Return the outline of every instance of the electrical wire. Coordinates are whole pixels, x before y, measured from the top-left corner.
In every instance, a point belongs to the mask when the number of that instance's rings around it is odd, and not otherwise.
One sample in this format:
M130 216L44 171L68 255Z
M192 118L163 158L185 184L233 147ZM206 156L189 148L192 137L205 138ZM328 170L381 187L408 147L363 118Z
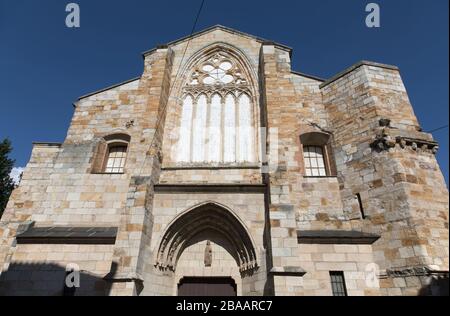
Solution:
M197 12L195 20L188 40L181 59L180 65L182 65L184 61L186 54L194 33L206 0L202 0L201 4ZM151 142L149 147L150 151L155 142L157 135L159 129L162 122L162 119L165 113L166 108L169 102L167 101L159 112L160 114L157 120L154 134ZM176 83L178 79L180 73L181 67L179 67L174 80L169 89L168 95L170 100L172 90ZM144 167L148 157L148 155L146 155L144 160L141 166L139 174Z

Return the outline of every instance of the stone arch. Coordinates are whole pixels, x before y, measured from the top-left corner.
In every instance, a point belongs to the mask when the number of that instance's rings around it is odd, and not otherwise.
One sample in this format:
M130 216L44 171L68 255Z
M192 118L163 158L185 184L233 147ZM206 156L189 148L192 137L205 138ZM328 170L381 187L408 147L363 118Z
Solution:
M331 140L332 139L332 135L331 134L320 131L313 131L311 132L306 132L300 135L301 144L304 145L317 145L324 146L328 144Z
M235 260L241 274L249 274L258 269L258 266L255 247L252 239L244 225L232 211L223 206L213 202L208 202L190 209L177 217L167 228L160 241L157 253L155 266L162 270L175 271L179 259L184 250L189 247L198 235L210 232L218 234L224 238L230 246L227 250Z
M167 113L166 128L171 131L164 137L163 150L166 154L165 164L177 166L185 164L230 163L241 163L248 162L257 163L261 160L259 147L261 143L260 127L259 84L256 65L238 48L225 42L215 42L196 50L187 61L181 64L179 70L180 75L174 84L173 94L178 101L172 103ZM250 101L250 111L245 112L247 119L243 120L250 128L242 130L248 133L247 137L241 139L249 139L251 146L248 150L251 154L239 155L237 148L233 154L225 155L226 145L224 141L225 136L225 130L222 126L225 118L225 107L224 103L228 95L232 95L236 105L235 112L239 113L239 96L246 95ZM205 134L202 139L206 146L193 146L194 139L199 143L198 133L193 129L194 119L197 113L198 106L197 102L202 95L206 95L207 99L206 113L202 116L202 120L206 115L206 129L201 128L204 124L200 125L199 131ZM205 79L213 77L204 67L208 65L216 67L224 63L228 63L230 68L218 69L223 73L214 75L222 78L228 76L234 80L230 82L218 82L222 79L216 78L217 82L213 83L205 83ZM216 95L221 96L221 106L212 108L212 98ZM209 124L215 124L220 127L217 131L217 137L210 133ZM234 147L241 145L237 131L231 136L235 138ZM192 105L186 105L186 99L189 95L193 99ZM214 110L220 114L210 117L210 112ZM207 141L208 137L214 137L213 145ZM216 146L218 150L209 150L210 146ZM239 123L235 121L236 131ZM194 156L194 147L198 150ZM240 156L244 161L238 161ZM221 140L219 144L217 139Z
M188 81L188 77L196 66L207 60L216 53L224 52L236 62L244 73L244 77L248 78L248 83L242 91L236 86L233 88L238 90L232 92L236 98L244 93L250 98L254 111L252 120L255 131L259 131L259 119L260 115L259 100L259 83L257 71L257 66L247 56L242 50L235 46L224 42L216 42L203 47L195 52L188 60L181 65L179 70L180 76L176 78L176 82L174 82L174 91L177 107L182 107L185 95L191 95L195 101L196 97L202 93L206 93L208 98L215 94L220 94L224 99L230 91L218 91L213 86L211 91L202 91L197 93L195 91L185 91L185 86ZM257 132L254 136L258 139L259 136ZM174 122L174 127L178 124Z
M108 141L112 139L121 139L127 142L129 142L131 141L131 137L129 133L124 129L120 128L116 128L108 132L100 134L98 137L98 138Z

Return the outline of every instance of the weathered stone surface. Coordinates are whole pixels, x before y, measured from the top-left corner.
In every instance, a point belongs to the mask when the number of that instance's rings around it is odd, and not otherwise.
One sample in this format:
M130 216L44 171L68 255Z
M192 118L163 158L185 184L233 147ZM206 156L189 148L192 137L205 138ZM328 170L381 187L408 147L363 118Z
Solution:
M448 273L448 191L434 155L439 147L432 136L421 132L397 67L362 61L327 81L291 71L290 48L219 26L145 53L142 77L82 97L76 104L74 115L65 141L61 144L36 143L19 187L13 193L0 224L0 293L8 295L61 295L67 264L75 264L83 271L82 287L75 293L89 295L175 295L183 277L232 277L237 284L237 295L332 295L330 271L344 271L348 295L437 295ZM175 157L182 116L184 94L197 62L222 51L239 65L249 85L242 89L236 86L208 87L209 98L215 91L250 94L256 162L179 163ZM113 227L117 229L115 245L85 245L17 244L16 236L32 227ZM298 243L297 231L357 232L357 236L377 236L359 244L331 243ZM119 174L104 173L109 136L121 134L129 139L125 169ZM315 134L320 134L325 158L327 177L306 176L307 163L304 152L305 141L314 141ZM215 215L201 216L213 210Z

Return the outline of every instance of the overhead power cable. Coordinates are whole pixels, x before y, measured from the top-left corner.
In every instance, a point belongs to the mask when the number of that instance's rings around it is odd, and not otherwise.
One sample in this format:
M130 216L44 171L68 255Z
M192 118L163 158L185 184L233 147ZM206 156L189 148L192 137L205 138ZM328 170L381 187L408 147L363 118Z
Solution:
M432 133L445 129L449 127L449 125L444 125L446 126L442 126L438 128L434 129L430 131L427 131L427 133Z
M180 71L182 67L181 66L183 63L189 46L192 39L192 35L194 34L206 0L202 0L201 4L197 12L193 26L188 40L185 47L180 64L180 66L177 72L174 80L170 86L168 94L170 99L172 90L179 77ZM156 139L158 129L159 129L168 103L169 103L167 99L161 111L159 111L160 114L157 120L155 130L149 149L152 148ZM146 155L140 169L140 173L145 165L148 155Z

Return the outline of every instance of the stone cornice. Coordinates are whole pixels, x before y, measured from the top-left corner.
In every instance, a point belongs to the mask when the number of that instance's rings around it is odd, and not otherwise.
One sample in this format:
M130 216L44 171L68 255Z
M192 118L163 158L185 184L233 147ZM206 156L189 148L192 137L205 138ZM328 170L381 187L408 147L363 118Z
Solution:
M372 244L376 242L380 237L380 236L373 234L366 233L355 231L297 231L298 239L298 243L301 244L362 244Z
M261 164L257 163L212 163L208 164L202 163L169 163L164 165L161 169L164 171L185 170L218 170L222 169L226 170L233 169L260 169L262 168Z
M50 142L35 142L31 143L35 146L40 147L56 147L58 148L62 146L62 143Z
M415 151L430 152L428 153L436 154L439 149L439 144L433 140L431 135L426 133L420 132L412 132L385 127L378 130L376 134L372 143L370 144L372 148L379 152L388 150L392 148L398 147L404 149L409 148Z
M175 193L240 193L245 194L260 193L264 193L266 189L266 185L262 184L210 184L206 185L198 184L158 184L154 186L155 193L164 193L168 194Z
M25 231L16 236L17 244L100 244L111 245L115 244L117 232L117 227L30 227Z
M303 269L299 267L286 266L284 267L274 267L270 270L270 274L276 276L293 276L300 277L304 276L307 272Z
M446 276L448 277L449 273L449 271L440 271L432 269L426 266L421 266L417 267L411 267L397 268L387 269L384 273L380 274L380 276L385 277L389 277L393 278L400 277L423 276L437 275Z
M339 73L327 80L323 83L320 86L321 89L339 79L359 68L362 66L369 66L399 71L399 68L396 66L385 64L368 61L363 60L351 66L343 71Z

